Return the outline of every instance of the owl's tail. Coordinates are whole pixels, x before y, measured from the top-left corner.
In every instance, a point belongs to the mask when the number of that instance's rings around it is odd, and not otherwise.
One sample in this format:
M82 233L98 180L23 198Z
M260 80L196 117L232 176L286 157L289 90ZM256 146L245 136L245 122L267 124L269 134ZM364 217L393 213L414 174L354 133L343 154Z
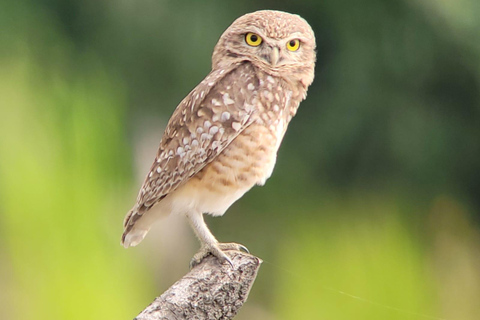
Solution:
M125 231L122 236L121 243L125 248L129 248L131 246L135 246L139 244L144 238L149 230L139 230L135 228L133 228L129 231Z
M124 222L124 231L121 240L121 244L126 248L138 245L144 238L149 230L139 226L135 222L140 216L134 207L126 216Z

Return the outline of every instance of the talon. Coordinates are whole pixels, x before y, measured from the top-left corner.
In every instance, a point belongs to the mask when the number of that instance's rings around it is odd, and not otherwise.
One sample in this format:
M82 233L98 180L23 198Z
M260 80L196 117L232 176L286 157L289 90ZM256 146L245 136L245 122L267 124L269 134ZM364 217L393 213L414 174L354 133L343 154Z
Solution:
M224 260L225 258L225 261L229 263L232 269L234 268L233 262L232 261L229 257L225 255Z
M226 261L233 268L234 266L232 260L223 252L227 250L231 250L242 251L246 253L249 253L248 249L244 246L240 244L234 243L218 243L214 246L205 246L207 245L202 246L200 250L193 257L190 263L190 270L199 264L200 264L203 259L209 255L215 256L219 261L222 265Z
M233 263L231 259L220 249L218 247L218 252L212 251L212 254L217 257L218 260L220 264L223 264L225 262L229 263L232 268L233 268Z
M250 253L248 249L249 248L244 247L246 246L240 245L239 250L240 251L242 251L246 253Z
M221 250L231 250L242 251L246 253L249 253L249 250L244 246L240 244L236 243L219 243L218 245Z

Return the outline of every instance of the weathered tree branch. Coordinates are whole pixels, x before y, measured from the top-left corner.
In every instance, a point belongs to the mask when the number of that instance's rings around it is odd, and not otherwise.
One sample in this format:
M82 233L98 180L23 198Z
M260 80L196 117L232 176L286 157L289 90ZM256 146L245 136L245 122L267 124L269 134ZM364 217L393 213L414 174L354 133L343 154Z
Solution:
M262 260L256 257L239 251L227 251L226 253L231 259L233 263L233 269L227 262L221 265L215 257L211 256L206 258L181 279L174 284L160 296L155 299L150 305L137 316L136 320L205 319L232 319L245 302L255 279Z

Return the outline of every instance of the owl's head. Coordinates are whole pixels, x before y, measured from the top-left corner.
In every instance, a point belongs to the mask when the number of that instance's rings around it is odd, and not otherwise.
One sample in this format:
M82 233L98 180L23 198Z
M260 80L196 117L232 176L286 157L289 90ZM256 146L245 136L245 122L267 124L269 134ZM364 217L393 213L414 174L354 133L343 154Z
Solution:
M248 61L270 74L302 82L306 86L310 85L313 80L316 56L315 49L316 45L313 31L308 23L300 16L279 11L263 10L242 16L233 22L231 26L223 33L214 50L212 61L213 69L226 68L237 62Z

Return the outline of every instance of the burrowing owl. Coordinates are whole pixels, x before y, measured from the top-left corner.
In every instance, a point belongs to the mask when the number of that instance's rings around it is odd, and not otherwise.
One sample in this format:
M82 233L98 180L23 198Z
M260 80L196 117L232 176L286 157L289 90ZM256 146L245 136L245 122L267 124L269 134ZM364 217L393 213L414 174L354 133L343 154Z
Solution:
M223 215L228 208L255 184L263 185L272 173L276 160L277 151L287 128L314 77L314 67L316 58L314 33L308 23L300 16L278 11L259 11L241 16L223 33L215 47L212 58L212 70L202 82L195 87L177 107L168 123L154 162L140 190L136 203L125 219L122 243L125 247L134 246L141 242L153 223L161 217L170 213L186 215L201 244L201 249L194 257L191 263L196 264L209 254L213 254L222 262L231 262L222 250L247 250L237 243L219 243L205 224L203 214L208 213L214 216Z

